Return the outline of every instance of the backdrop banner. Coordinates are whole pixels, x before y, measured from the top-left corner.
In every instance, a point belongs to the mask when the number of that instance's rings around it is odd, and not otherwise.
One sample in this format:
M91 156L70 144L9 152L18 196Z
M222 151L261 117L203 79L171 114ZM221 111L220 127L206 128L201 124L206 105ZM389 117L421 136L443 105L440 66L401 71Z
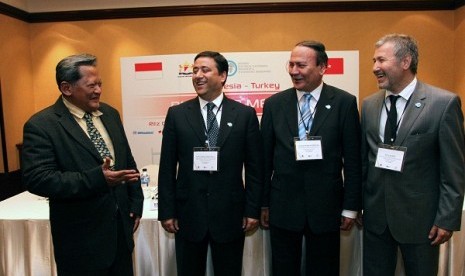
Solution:
M168 108L181 103L196 96L191 80L194 54L178 54L174 55L163 55L128 57L121 58L121 72L123 117L125 130L134 156L139 167L151 164L158 164L161 145L163 125ZM265 99L273 94L291 87L292 83L287 70L287 65L290 55L290 51L279 51L277 52L238 52L222 53L228 61L229 65L228 79L224 87L224 91L226 96L244 104L254 107L259 117L261 116ZM359 91L359 51L328 51L329 61L329 67L324 76L324 82L345 90L358 97Z

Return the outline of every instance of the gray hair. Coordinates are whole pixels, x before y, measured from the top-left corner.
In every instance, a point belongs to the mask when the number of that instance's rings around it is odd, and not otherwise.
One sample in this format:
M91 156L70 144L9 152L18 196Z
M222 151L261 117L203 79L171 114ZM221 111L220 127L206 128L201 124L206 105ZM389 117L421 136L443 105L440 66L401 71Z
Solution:
M413 74L417 74L417 72L419 57L417 42L413 37L403 34L388 34L380 39L375 43L375 47L378 48L388 42L392 43L394 46L394 53L397 59L400 60L406 56L410 56L411 58L410 70Z
M95 56L88 54L80 54L76 55L72 55L67 57L63 59L57 64L56 69L56 81L59 88L60 84L64 81L69 83L74 84L82 77L80 73L79 66L96 66L97 62L97 58Z

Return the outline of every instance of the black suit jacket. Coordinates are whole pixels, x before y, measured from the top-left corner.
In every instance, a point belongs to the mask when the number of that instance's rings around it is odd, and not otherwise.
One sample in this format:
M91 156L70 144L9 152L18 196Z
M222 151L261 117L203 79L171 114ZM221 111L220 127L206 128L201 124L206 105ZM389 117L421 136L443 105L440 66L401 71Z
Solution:
M134 245L132 237L133 221L129 216L130 211L142 216L143 195L139 182L129 183L112 189L108 187L101 168L102 159L91 141L73 117L60 97L55 104L32 116L25 124L23 141L22 162L23 181L30 192L49 198L51 228L56 262L58 267L68 270L78 268L84 270L93 270L108 267L115 258L117 242L116 223L117 205L121 214L128 246L132 249ZM137 169L118 112L102 102L99 110L103 112L101 119L112 141L115 152L115 170L128 169Z
M302 230L307 222L312 231L319 233L330 231L335 231L339 229L342 209L357 211L361 208L361 168L360 145L360 129L359 116L357 108L356 97L340 89L324 84L316 108L315 115L310 133L313 136L322 136L323 160L295 161L294 137L298 137L298 119L296 90L292 88L276 94L266 100L261 124L261 128L264 144L265 168L265 181L263 206L270 208L270 223L281 228L296 231Z
M164 127L159 172L159 219L164 220L174 218L178 219L180 229L178 234L191 241L200 241L208 231L214 240L220 242L226 242L236 239L244 234L242 227L242 217L259 218L263 179L262 147L258 121L255 110L225 97L223 101L222 114L217 145L220 149L219 158L219 172L202 172L193 170L193 147L204 147L206 139L204 121L201 114L199 100L196 98L170 108L167 114ZM243 180L243 168L245 168L245 187Z

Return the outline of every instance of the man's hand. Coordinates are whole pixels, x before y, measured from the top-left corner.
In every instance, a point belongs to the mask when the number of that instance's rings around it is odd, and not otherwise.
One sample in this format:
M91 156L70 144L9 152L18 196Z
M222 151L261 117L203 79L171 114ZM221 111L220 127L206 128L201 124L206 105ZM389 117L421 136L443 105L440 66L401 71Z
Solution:
M134 214L135 213L130 213L130 216L134 221L133 233L134 231L135 233L138 228L140 224L141 217Z
M179 229L178 224L178 220L176 219L168 219L163 221L162 222L162 226L167 232L172 233L177 233L177 232Z
M350 231L355 222L355 219L342 216L341 217L341 222L340 229L344 231Z
M430 231L428 237L431 241L432 239L431 245L439 245L446 242L452 237L453 233L453 231L447 230L439 227L435 225L434 224Z
M262 228L267 229L269 228L269 208L262 208L261 212L261 216L260 223L262 227Z
M256 230L257 229L259 224L259 220L257 219L250 218L244 217L243 219L243 223L242 227L246 233L248 232L252 232Z
M111 159L107 157L106 157L103 165L102 166L102 170L107 183L109 187L114 187L119 185L124 184L127 182L137 181L139 178L139 173L135 170L127 170L113 171L110 169L110 165Z

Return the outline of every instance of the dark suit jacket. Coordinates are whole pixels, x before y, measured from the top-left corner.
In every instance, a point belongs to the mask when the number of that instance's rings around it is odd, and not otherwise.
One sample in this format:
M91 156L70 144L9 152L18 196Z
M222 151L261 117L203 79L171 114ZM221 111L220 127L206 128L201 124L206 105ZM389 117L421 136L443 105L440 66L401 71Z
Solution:
M317 106L310 135L322 137L323 160L295 161L294 137L298 137L298 119L296 90L292 88L276 94L266 100L261 125L261 130L264 142L265 162L265 182L263 206L269 206L271 224L287 230L296 231L302 230L307 222L312 231L319 233L339 230L342 209L358 211L361 207L361 169L360 146L360 128L356 97L340 89L324 84ZM342 173L344 169L344 178Z
M418 82L404 113L394 145L407 147L404 162L403 172L397 172L375 168L375 163L378 146L382 141L379 135L381 110L384 102L385 90L380 91L364 100L362 111L362 143L364 175L364 227L368 230L380 234L388 226L394 238L401 243L421 243L428 242L428 234L433 224L449 230L459 230L460 225L465 182L464 141L463 116L461 110L461 104L458 96L450 92Z
M223 106L217 146L221 148L219 156L219 171L214 173L193 171L193 147L204 147L206 141L204 122L201 112L198 98L193 99L176 106L171 107L168 111L164 127L159 172L159 220L165 220L177 217L180 229L178 234L191 241L200 241L208 231L214 240L218 242L226 242L234 240L244 234L242 227L242 217L259 218L263 176L262 148L258 122L254 109L224 97ZM243 168L245 168L245 187L243 180Z
M130 250L134 246L132 235L133 221L129 216L130 211L142 216L143 196L139 182L130 183L111 189L107 186L101 167L102 159L93 144L68 110L60 97L55 104L32 116L25 124L23 141L22 162L23 181L30 192L49 198L51 228L56 262L58 267L65 269L93 270L108 267L115 258L117 242L116 237L116 205L118 205L125 231L126 239ZM115 170L128 169L138 169L132 156L118 112L102 102L99 109L103 112L101 119L111 138L115 152Z

